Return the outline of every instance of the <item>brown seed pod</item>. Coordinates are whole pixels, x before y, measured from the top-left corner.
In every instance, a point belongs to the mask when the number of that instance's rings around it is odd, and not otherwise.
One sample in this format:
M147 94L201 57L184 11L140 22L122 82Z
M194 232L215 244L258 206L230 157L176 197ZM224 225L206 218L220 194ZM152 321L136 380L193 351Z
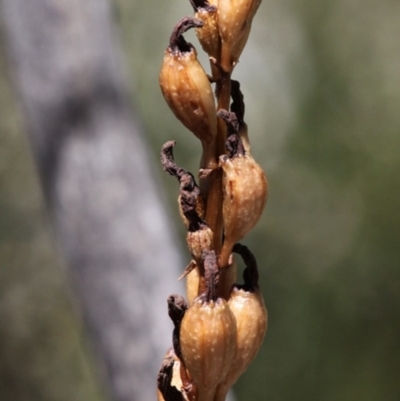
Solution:
M230 369L224 382L218 386L215 401L224 401L229 388L237 381L240 376L248 367L256 355L261 345L267 329L267 311L264 304L263 298L258 285L258 273L256 261L252 253L244 245L236 244L233 249L233 251L241 254L247 266L243 275L245 281L244 285L237 285L233 287L228 303L228 305L236 319L237 328L236 349L235 355Z
M170 44L165 53L159 79L161 90L169 106L179 120L202 141L204 147L208 144L212 143L217 131L217 124L214 95L208 78L204 70L197 59L197 53L194 47L183 38L182 34L190 28L195 27L199 28L203 26L203 22L197 19L185 17L175 27L170 40Z
M222 267L226 265L233 246L238 241L244 237L254 226L260 218L266 202L268 193L268 184L266 176L259 164L253 159L251 155L245 153L242 141L238 135L238 123L235 119L235 114L220 110L217 115L227 121L230 134L227 141L227 147L229 156L224 155L220 157L220 166L223 172L223 209L224 231L224 241L220 255L220 264Z
M210 0L190 0L195 12L195 18L203 22L203 27L199 28L196 28L196 34L203 49L209 56L215 59L219 56L220 48L220 39L217 18L217 9L216 5L212 5Z
M216 297L216 285L218 274L215 252L204 252L204 264L206 273L207 291L196 299L186 312L181 324L180 339L180 344L184 362L197 389L199 401L212 401L217 385L223 381L230 368L235 352L236 330L236 321L225 300Z
M224 155L220 159L220 165L223 171L223 197L224 241L223 247L221 251L221 259L225 261L229 255L235 242L243 238L255 225L258 221L262 213L267 197L268 185L266 177L262 169L251 156L246 155L240 156L230 159Z
M253 18L262 0L219 0L218 5L218 22L222 45L222 53L221 66L226 72L230 72L239 58L242 51L247 41L250 31Z

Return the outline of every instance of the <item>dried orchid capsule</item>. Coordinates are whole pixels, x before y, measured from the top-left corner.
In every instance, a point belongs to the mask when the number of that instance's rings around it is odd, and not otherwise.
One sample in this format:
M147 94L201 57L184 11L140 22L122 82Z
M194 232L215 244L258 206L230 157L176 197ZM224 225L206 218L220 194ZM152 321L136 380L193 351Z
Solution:
M247 41L250 31L253 18L262 0L219 0L218 5L218 22L222 45L221 66L225 72L230 72L236 63Z
M204 51L211 57L215 59L219 56L220 48L220 39L217 18L217 6L210 4L213 2L206 0L190 0L195 12L195 18L203 22L203 26L200 28L196 28L196 35Z
M267 329L267 311L264 304L263 298L258 285L258 271L256 262L252 253L244 245L236 244L232 251L239 253L243 258L247 266L243 275L244 281L244 285L237 285L233 287L228 303L228 305L235 316L237 327L236 352L230 369L223 383L218 386L215 401L224 401L228 390L248 367L256 355L261 345Z
M216 135L217 129L217 124L214 95L208 78L204 70L197 59L197 53L194 47L183 38L182 34L192 27L199 28L203 26L203 22L197 19L185 17L176 25L170 39L170 44L165 53L159 79L161 90L169 106L179 120L202 141L203 147L207 144L211 143Z
M186 312L181 324L180 337L180 345L184 363L198 391L198 401L212 401L217 385L223 381L230 369L235 352L236 332L236 322L233 314L227 305L226 301L216 296L216 288L218 277L218 268L214 251L204 252L204 263L207 287L206 291L196 299Z
M266 176L259 164L249 154L245 153L242 141L238 135L238 123L235 119L234 113L229 113L223 110L219 110L218 115L227 121L230 134L227 141L227 145L229 156L224 155L220 157L220 166L223 172L223 209L224 231L224 242L220 254L220 264L222 267L226 265L233 246L238 241L241 239L252 229L259 219L266 203L268 191L268 184Z

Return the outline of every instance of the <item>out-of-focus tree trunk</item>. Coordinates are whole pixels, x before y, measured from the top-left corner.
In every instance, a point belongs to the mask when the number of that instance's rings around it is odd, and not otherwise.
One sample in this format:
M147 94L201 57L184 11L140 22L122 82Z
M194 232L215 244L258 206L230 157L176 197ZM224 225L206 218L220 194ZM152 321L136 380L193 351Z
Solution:
M156 373L163 355L170 343L171 326L166 311L166 296L179 288L176 279L182 266L174 234L164 206L164 201L152 172L153 165L138 122L130 107L118 40L112 19L111 0L2 0L2 10L13 77L18 92L25 123L56 232L79 303L112 396L116 401L155 400Z

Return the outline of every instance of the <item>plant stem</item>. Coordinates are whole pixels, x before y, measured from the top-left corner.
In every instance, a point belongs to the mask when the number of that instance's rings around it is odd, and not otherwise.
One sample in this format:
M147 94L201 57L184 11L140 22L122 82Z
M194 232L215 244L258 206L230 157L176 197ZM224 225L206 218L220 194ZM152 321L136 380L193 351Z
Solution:
M210 175L210 186L207 201L205 218L207 223L214 233L214 249L217 254L221 251L223 227L222 210L222 198L223 194L222 189L222 171L216 168ZM230 101L231 90L230 73L227 73L221 70L219 79L216 84L217 104L217 110L222 109L228 110ZM225 144L227 135L225 122L218 118L218 127L216 142L216 160L218 160L220 155L226 154Z

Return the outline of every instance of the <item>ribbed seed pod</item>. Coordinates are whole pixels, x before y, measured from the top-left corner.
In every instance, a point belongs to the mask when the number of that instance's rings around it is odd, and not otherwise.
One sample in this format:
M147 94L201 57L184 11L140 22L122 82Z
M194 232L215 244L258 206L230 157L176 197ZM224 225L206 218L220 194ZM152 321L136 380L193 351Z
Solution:
M170 44L165 53L159 79L161 90L169 106L177 118L202 141L203 145L211 143L217 132L217 124L214 95L208 78L203 68L197 59L197 53L194 47L189 43L185 41L182 35L187 29L194 27L200 27L204 24L199 20L193 18L185 17L175 27L170 40Z
M256 355L262 343L267 327L267 313L262 296L259 289L252 291L247 291L234 286L229 299L228 305L236 319L237 325L237 329L236 352L230 369L224 382L218 387L216 401L223 401L230 388L239 378L248 367Z
M252 290L248 290L238 287L233 287L228 304L236 319L237 323L237 335L236 352L234 361L226 379L230 387L247 368L257 353L262 343L267 327L267 312L262 295L259 288L255 288Z
M223 172L223 209L224 231L225 236L220 258L223 266L225 264L234 244L241 239L252 229L259 219L266 203L268 192L268 183L265 174L259 164L250 156L246 154L236 156L231 159L226 156L221 156L220 161L220 166Z
M233 287L228 303L228 305L236 319L237 329L236 350L233 362L225 380L218 387L214 401L224 401L229 388L236 382L241 375L248 367L256 355L261 345L267 329L267 311L258 284L258 271L256 262L254 257L247 247L239 244L235 244L234 251L240 253L245 261L247 267L243 275L245 281L244 285L237 285Z
M218 20L219 28L222 44L222 56L221 65L224 70L230 72L237 61L247 41L250 31L253 18L262 0L219 0L218 5Z
M231 56L232 66L234 67L239 61L241 55L247 43L251 30L251 24L248 24L241 34L239 39L232 47L231 52Z
M235 317L227 305L226 301L220 298L215 301L205 302L197 298L190 307L186 313L181 326L181 348L185 364L193 380L194 384L198 387L199 397L204 395L204 401L213 401L210 397L214 394L216 387L226 376L231 366L235 351L236 331L236 326Z
M230 368L235 353L236 331L236 320L225 300L215 297L215 286L218 270L215 253L212 251L205 254L204 262L207 278L207 291L195 300L186 312L181 324L180 337L180 345L185 365L198 391L198 401L212 401L218 384L224 380Z
M203 27L199 28L196 28L196 34L203 49L210 57L217 58L219 54L220 48L220 39L218 27L217 16L217 9L216 5L211 5L212 1L202 0L191 0L192 5L195 11L195 17L203 22ZM218 1L214 0L214 4Z

